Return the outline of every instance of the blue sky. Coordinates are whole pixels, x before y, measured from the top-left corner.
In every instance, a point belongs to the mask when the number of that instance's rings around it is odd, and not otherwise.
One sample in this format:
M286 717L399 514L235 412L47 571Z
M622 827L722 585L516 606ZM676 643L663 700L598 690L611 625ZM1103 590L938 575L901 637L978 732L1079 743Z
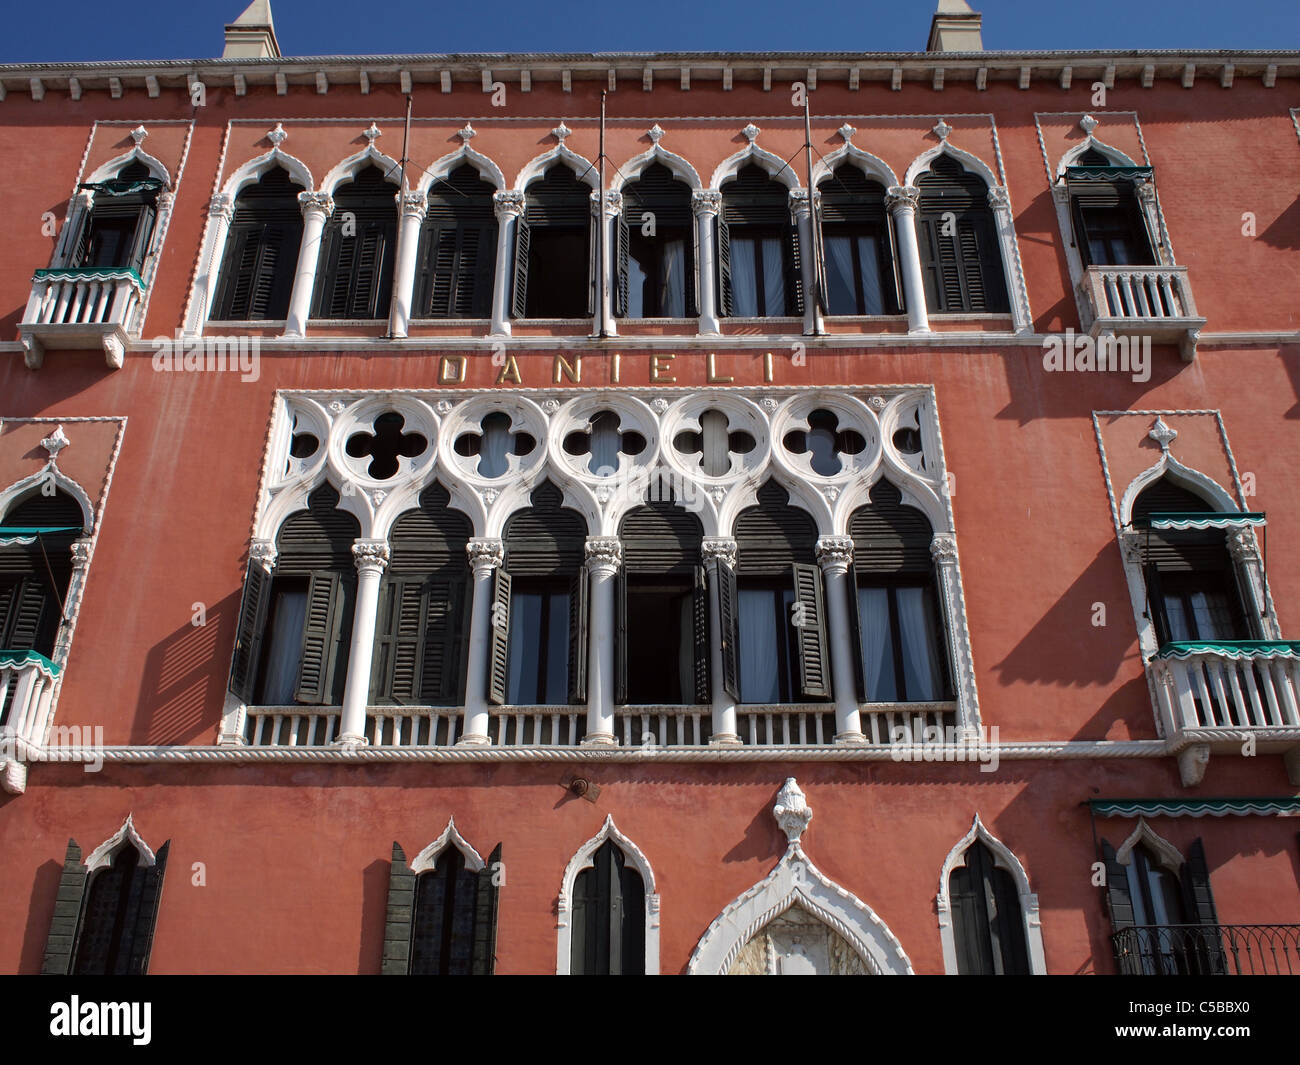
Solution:
M482 0L462 6L425 0L369 0L360 4L341 0L271 0L277 35L286 55L540 51L803 50L922 51L936 0L796 0L655 0L644 9L590 0ZM1300 3L1290 0L1093 0L1081 5L1042 0L977 0L972 5L984 14L984 47L998 50L1174 48L1218 49L1300 48ZM0 62L217 57L223 47L223 25L237 16L249 0L195 0L178 4L108 4L101 0L10 4Z

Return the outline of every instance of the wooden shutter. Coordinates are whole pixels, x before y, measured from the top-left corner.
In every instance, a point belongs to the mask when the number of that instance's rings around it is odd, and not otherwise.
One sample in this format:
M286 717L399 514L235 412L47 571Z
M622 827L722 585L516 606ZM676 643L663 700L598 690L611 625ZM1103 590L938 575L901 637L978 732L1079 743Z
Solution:
M452 318L453 293L456 276L457 241L460 232L455 227L446 226L426 231L431 252L428 257L430 276L427 303L422 309L429 318Z
M507 703L509 627L511 604L511 576L502 566L494 570L492 615L489 620L491 635L490 652L488 658L488 700L495 705L503 705Z
M720 637L724 692L734 700L739 700L739 646L738 623L738 596L735 570L719 561L715 569L721 631Z
M129 908L135 910L133 926L124 932L131 936L129 953L125 960L127 973L131 975L146 975L153 941L170 843L169 839L156 852L154 865L138 867L131 883L131 891L134 897Z
M494 975L499 903L499 873L502 868L502 846L499 842L491 853L485 868L477 874L472 957L472 975Z
M314 572L310 578L298 678L295 698L297 702L309 705L333 705L336 686L336 649L340 641L344 599L342 582L338 574L331 572Z
M1126 868L1118 862L1116 852L1104 838L1101 842L1102 855L1105 867L1107 900L1113 933L1135 927L1135 916L1130 893ZM1142 972L1142 961L1136 940L1129 940L1126 951L1116 959L1120 975L1135 975Z
M590 221L588 227L588 294L587 311L588 315L596 315L599 311L598 305L599 295L599 276L603 264L598 262L600 233L598 231L598 226L604 226L605 222L602 209ZM607 227L604 232L608 233Z
M465 649L468 643L470 598L466 580L434 577L425 584L423 597L424 635L419 681L419 698L421 705L455 706L463 703Z
M786 314L802 315L805 308L802 272L802 252L798 227L796 223L790 222L787 226L785 269Z
M382 975L408 975L409 969L415 886L415 877L407 863L403 849L395 840L392 845L392 854L386 912L386 920L381 971Z
M1193 971L1198 975L1222 975L1226 973L1225 958L1220 938L1219 922L1211 888L1209 871L1201 838L1196 838L1188 849L1188 856L1180 871L1180 881L1184 897L1185 909L1189 922L1203 926L1204 930L1195 944L1195 952L1189 951L1189 962L1194 964Z
M888 575L929 576L933 568L930 550L933 534L931 523L920 510L902 504L901 492L890 481L882 480L871 487L871 503L855 510L850 517L849 530L854 542L854 564L861 572L873 575Z
M796 616L802 615L802 624L796 627L796 637L799 653L801 696L806 699L827 699L831 694L821 572L817 565L795 564L792 566Z
M421 580L396 578L385 581L380 590L370 691L370 702L403 705L424 705L425 699L421 689L425 648L426 620L428 616L427 588Z
M237 625L236 638L228 689L246 704L253 699L260 657L261 645L270 601L272 579L260 563L253 560L248 567Z
M456 270L455 296L452 311L456 318L487 317L485 312L490 303L490 287L484 288L491 285L491 271L484 266L490 266L494 244L494 234L485 227L462 226L458 232L459 242ZM484 300L484 291L489 295Z
M994 975L996 971L987 924L983 879L977 876L977 870L970 867L971 858L967 856L967 865L952 870L949 879L949 894L952 910L953 935L959 975Z
M708 704L712 701L711 682L711 651L709 637L709 614L708 591L705 566L695 565L693 575L694 581L692 595L693 662L694 698L695 704Z
M1171 629L1161 584L1159 568L1153 564L1146 564L1143 568L1144 579L1146 587L1148 610L1148 617L1155 630L1157 645L1162 646L1171 640Z
M140 208L133 237L129 266L139 275L143 276L145 262L148 255L156 218L156 208L150 204L144 204Z
M386 311L384 295L385 281L383 267L386 256L391 255L389 225L370 221L358 235L356 271L347 316L352 318L371 319L382 316Z
M569 702L574 705L584 703L587 698L588 618L588 585L587 574L584 568L570 579L569 698Z
M614 704L619 705L627 704L628 695L628 653L627 642L628 638L627 621L628 580L626 564L618 570L615 578L614 619L616 639L615 643Z
M859 704L867 701L862 651L861 620L859 602L856 562L850 562L844 582L847 600L850 643L853 661L856 696Z
M31 577L19 581L8 596L9 601L8 618L0 609L0 624L5 626L0 632L0 650L33 650L43 654L52 653L53 633L57 631L57 607L53 593L44 580L38 577Z
M527 219L521 216L515 219L514 274L512 292L512 318L521 319L526 318L529 256L530 246L530 227Z
M629 283L630 233L625 211L620 213L617 218L616 275L617 279L615 317L626 317L628 313L629 297Z
M66 975L70 972L85 892L87 875L82 859L82 850L73 838L69 838L61 873L41 970L43 975Z
M720 212L717 219L718 304L718 312L721 317L732 317L732 292L729 227Z

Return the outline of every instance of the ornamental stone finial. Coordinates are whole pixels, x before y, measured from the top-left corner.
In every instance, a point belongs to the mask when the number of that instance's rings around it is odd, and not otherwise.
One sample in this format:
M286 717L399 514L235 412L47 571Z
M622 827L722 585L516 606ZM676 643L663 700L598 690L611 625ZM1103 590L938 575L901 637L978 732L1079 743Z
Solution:
M561 145L564 145L566 140L572 133L562 119L560 124L551 130L552 134Z
M40 441L40 446L46 450L52 461L56 461L60 451L69 445L70 441L66 435L60 423L52 434Z
M777 801L773 809L773 816L791 844L798 842L812 818L812 812L806 801L805 795L799 787L795 778L791 777L786 780L777 797Z
M941 141L945 141L954 129L941 118L937 124L931 129Z
M1168 454L1170 445L1178 436L1178 432L1164 423L1162 417L1158 416L1148 434L1149 437L1157 442L1163 453Z
M267 139L274 147L278 149L281 143L287 138L288 134L283 128L282 123L277 122L276 126L266 134Z
M756 139L761 132L761 129L752 123L748 123L740 132L746 138L750 145L753 145Z
M1091 114L1085 114L1080 120L1078 124L1080 129L1084 132L1085 135L1091 136L1092 132L1101 123Z
M472 138L477 135L477 131L472 127L472 123L467 121L466 125L457 131L457 135L461 140L463 144L467 145Z
M856 128L845 122L837 131L846 145L851 144L853 137L857 131Z
M366 139L368 146L373 147L375 139L382 135L382 131L373 120L367 129L362 132L362 136Z
M130 131L130 135L132 140L137 147L144 141L148 134L147 130L143 125L139 125Z
M653 144L657 145L665 132L657 122L646 131L646 136L650 139Z

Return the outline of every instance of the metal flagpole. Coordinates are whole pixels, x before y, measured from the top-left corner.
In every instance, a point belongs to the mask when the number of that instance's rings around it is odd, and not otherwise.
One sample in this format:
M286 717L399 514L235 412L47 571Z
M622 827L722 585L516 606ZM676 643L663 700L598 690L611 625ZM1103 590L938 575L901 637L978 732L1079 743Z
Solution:
M602 90L601 95L601 112L599 138L598 171L599 189L599 206L597 214L597 248L596 267L598 275L597 294L597 306L598 336L608 337L607 302L606 298L608 282L606 262L606 245L607 241L605 211L605 128L607 91Z
M811 253L813 257L811 275L812 291L809 295L813 309L814 333L819 334L824 331L818 312L826 313L822 289L822 264L821 235L812 176L812 153L810 110L810 95L805 89L805 141L806 163L806 185L808 192Z

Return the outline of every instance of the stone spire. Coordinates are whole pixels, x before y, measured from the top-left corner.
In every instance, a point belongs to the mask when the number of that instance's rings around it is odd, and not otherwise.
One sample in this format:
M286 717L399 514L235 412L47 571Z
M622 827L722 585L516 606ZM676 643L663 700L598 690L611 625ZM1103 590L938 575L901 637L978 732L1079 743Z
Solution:
M225 26L225 46L221 58L279 58L281 54L274 30L269 0L254 0L234 22Z
M981 15L971 9L965 0L939 0L936 12L932 19L930 34L926 50L930 52L970 52L983 50L981 31Z

